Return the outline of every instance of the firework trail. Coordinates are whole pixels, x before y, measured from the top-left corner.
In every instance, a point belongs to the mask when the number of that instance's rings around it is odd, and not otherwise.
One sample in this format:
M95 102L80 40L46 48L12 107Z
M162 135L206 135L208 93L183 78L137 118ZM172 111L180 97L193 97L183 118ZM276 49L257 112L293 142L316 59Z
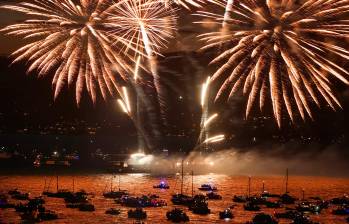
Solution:
M138 127L138 149L141 150L145 148L149 149L153 149L155 147L154 146L149 139L147 135L143 135L147 132L144 129L144 125L142 121L142 115L141 111L143 107L147 109L147 113L148 123L150 123L152 127L152 130L157 130L159 129L156 124L156 118L155 120L153 116L151 116L152 112L151 108L153 108L152 104L146 95L142 87L143 86L141 82L141 74L142 70L141 65L141 56L138 55L137 58L135 65L133 80L129 81L136 93L136 108L134 121L136 122L136 126Z
M218 118L218 114L216 113L212 115L209 115L208 107L209 87L211 79L211 77L208 77L204 83L202 84L200 102L202 110L201 120L200 127L200 131L196 145L194 149L194 150L199 148L203 145L207 147L207 143L208 144L219 142L224 140L225 139L224 135L218 135L213 137L209 137L209 126Z
M56 71L52 82L55 89L55 99L66 84L71 87L75 82L76 90L76 100L79 105L83 91L85 87L95 103L97 94L99 90L105 100L108 95L115 96L116 92L120 91L116 78L112 71L112 65L116 69L119 76L123 79L127 79L127 74L133 70L129 67L130 58L121 52L121 47L116 44L112 45L112 41L119 38L106 33L109 29L106 20L110 6L104 0L81 0L79 4L75 4L70 0L34 0L30 2L22 2L15 5L6 5L1 7L3 8L20 12L28 15L32 18L20 23L8 26L2 30L9 35L19 36L30 42L12 54L16 57L15 62L26 59L31 63L28 72L35 70L39 71L39 76L43 76L52 70ZM127 43L120 39L119 44L123 46Z
M131 119L135 126L137 130L138 134L138 139L140 148L138 149L144 149L143 146L147 149L151 149L154 147L153 146L149 140L148 136L140 122L138 111L135 113L131 112L133 111L132 109L130 97L128 91L127 87L122 87L121 90L121 94L120 92L121 99L118 99L117 102L119 105L122 111L123 112L128 115L129 118ZM138 100L137 102L137 108L138 106Z
M109 33L114 36L117 36L116 43L120 41L129 43L122 49L127 52L130 50L135 57L141 56L147 58L149 62L150 72L152 73L154 80L154 84L157 94L160 106L160 111L163 119L165 115L165 108L166 108L163 90L161 87L160 77L158 71L157 61L156 57L160 55L160 50L166 47L169 39L173 37L173 34L176 29L176 17L174 8L164 8L162 2L151 0L124 0L114 5L113 9L109 14L109 23L112 28Z
M208 138L208 132L207 125L204 124L207 122L208 116L208 104L209 88L211 77L208 77L204 83L202 84L201 93L201 97L200 102L202 110L201 120L200 127L200 132L198 140L198 144L201 144L204 137L207 138Z
M203 11L197 13L205 20L197 23L208 23L218 26L220 31L203 34L201 38L208 43L202 49L226 47L224 51L217 56L211 63L217 63L222 65L213 75L212 80L225 79L217 94L216 99L220 98L230 88L228 100L241 88L248 97L246 115L248 117L254 105L258 103L262 111L269 94L275 118L279 127L281 126L282 110L286 110L293 123L298 112L304 121L307 115L312 119L311 100L320 108L324 100L334 111L341 106L333 92L331 80L334 77L349 85L348 78L349 73L337 63L335 58L349 59L349 51L340 45L341 41L345 41L349 33L349 0L343 0L310 0L304 1L300 4L293 0L278 1L274 0L259 0L229 1L213 1L224 9L224 15Z
M203 143L214 143L222 141L225 139L225 135L220 134L222 135L217 135L206 139Z

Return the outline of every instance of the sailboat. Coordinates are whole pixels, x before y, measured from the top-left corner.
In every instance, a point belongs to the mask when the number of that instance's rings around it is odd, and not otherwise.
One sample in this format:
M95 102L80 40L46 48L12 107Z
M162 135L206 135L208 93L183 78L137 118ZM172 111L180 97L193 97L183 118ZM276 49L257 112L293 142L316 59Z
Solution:
M286 172L286 178L285 189L285 193L280 196L280 201L284 204L294 204L296 200L295 198L290 195L289 196L288 187L289 171L287 167Z
M182 209L176 208L172 210L167 212L166 215L167 219L171 221L176 223L185 222L189 222L189 217Z
M103 196L106 198L110 198L114 199L121 198L123 196L127 196L128 194L129 193L125 190L121 190L120 188L121 184L121 179L120 175L118 175L119 179L119 187L118 191L114 191L113 186L113 176L111 177L110 186L110 191L108 192L103 193Z
M206 196L202 194L198 194L194 196L194 173L192 170L192 201L190 205L189 206L189 210L191 210L194 214L198 214L205 215L210 213L211 212L209 208L208 207L207 196Z
M184 172L184 159L182 159L181 168L181 188L180 193L179 193L172 195L172 199L171 200L173 204L178 205L184 205L188 206L192 203L193 199L194 198L183 194L183 190Z
M59 189L59 177L57 174L56 179L56 192L51 192L49 191L49 187L48 185L46 189L46 179L45 181L45 185L43 193L43 195L45 195L49 197L60 198L66 198L72 196L73 194L72 192L66 189Z
M234 195L233 200L233 202L240 203L245 203L249 201L250 199L250 193L251 189L250 191L251 185L251 178L249 175L248 180L248 194L246 195Z
M263 180L262 185L262 190L261 197L266 198L280 198L280 195L271 193L265 189L265 183Z

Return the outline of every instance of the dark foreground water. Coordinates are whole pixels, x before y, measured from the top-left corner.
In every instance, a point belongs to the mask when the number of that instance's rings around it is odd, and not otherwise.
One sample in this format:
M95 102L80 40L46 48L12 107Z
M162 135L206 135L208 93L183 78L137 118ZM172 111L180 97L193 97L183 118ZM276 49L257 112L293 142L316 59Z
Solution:
M65 175L59 177L59 188L73 190L73 178L75 183L75 190L83 189L93 194L91 200L96 208L95 212L89 213L66 208L63 199L46 198L45 208L56 211L59 215L59 219L49 223L134 223L134 220L128 219L127 214L128 208L115 204L113 200L103 198L102 193L108 188L109 190L111 174L95 174L91 175ZM190 223L244 223L250 220L256 212L244 211L241 203L233 209L235 218L228 222L219 220L218 213L232 204L232 196L246 194L248 177L244 176L232 176L209 174L211 175L200 175L194 177L194 188L197 194L198 192L197 188L204 183L212 183L218 187L218 193L223 196L223 200L217 201L209 201L210 215L202 216L193 214L185 207L183 207L190 217ZM160 208L146 208L148 217L145 223L168 223L166 219L166 212L174 207L170 200L172 194L179 191L180 183L179 178L175 176L165 177L171 188L168 190L161 190L153 189L153 185L159 183L160 177L155 177L143 174L126 174L121 176L121 188L129 191L131 194L139 196L143 194L154 193L158 194L163 199L167 201L168 206ZM302 189L305 189L305 197L319 196L325 199L342 196L349 193L349 179L322 177L297 177L291 176L289 182L289 190L294 197L302 198ZM52 192L56 187L56 176L28 175L19 176L13 175L7 176L3 174L0 178L0 192L6 192L10 189L17 188L22 191L30 192L32 196L38 196L43 192L45 181L50 184ZM270 192L279 194L285 192L285 179L281 176L270 176L266 177L252 177L252 194L257 194L261 192L262 186L262 181L265 181L266 190ZM322 223L346 223L345 216L334 216L331 213L333 207L322 211L321 215L311 215L312 220ZM20 223L20 218L13 208L12 209L0 210L0 223ZM122 213L118 216L105 215L105 210L112 207L122 209ZM191 176L186 176L184 185L186 193L191 194ZM271 214L285 209L264 209L261 211ZM290 220L280 219L278 223L290 223ZM117 188L118 182L118 177L116 176L113 183Z

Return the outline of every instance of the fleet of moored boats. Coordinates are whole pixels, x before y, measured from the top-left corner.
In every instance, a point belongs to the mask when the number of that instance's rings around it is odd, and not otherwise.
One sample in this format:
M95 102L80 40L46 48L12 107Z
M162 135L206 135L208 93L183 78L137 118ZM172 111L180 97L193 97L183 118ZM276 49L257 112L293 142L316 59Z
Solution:
M325 201L318 197L303 198L298 200L290 195L288 191L281 195L272 194L264 190L264 185L261 195L250 195L250 183L251 179L249 177L249 191L248 195L242 196L237 195L233 196L233 204L219 213L219 218L225 220L234 219L233 211L237 204L242 203L243 207L246 211L259 211L265 208L285 208L284 212L275 212L273 216L262 212L256 214L248 224L277 224L279 219L289 219L292 224L314 224L307 214L319 214L323 210L332 207L332 214L340 216L349 216L349 200L348 196L340 197ZM0 194L0 209L14 208L19 214L21 219L32 223L36 222L54 220L59 218L57 213L45 208L45 197L63 198L67 208L76 209L80 211L87 212L95 211L95 207L89 199L89 194L82 190L75 192L58 189L58 177L57 180L57 192L44 191L41 197L31 198L29 193L21 192L16 189L8 191L7 194ZM132 196L125 190L120 190L120 183L118 190L114 190L111 183L110 191L104 193L103 196L108 199L112 199L118 204L131 208L127 213L128 217L139 221L147 218L147 212L142 208L157 207L162 207L167 205L166 201L160 199L158 195L153 194L145 195L138 197ZM204 184L198 189L203 192L208 190L208 194L198 194L194 195L194 188L191 196L183 194L183 181L181 187L181 193L173 194L171 201L174 205L186 206L194 214L204 215L212 213L208 206L208 200L221 200L222 196L217 193L218 189L214 186L209 184ZM190 219L184 210L179 208L175 208L166 213L166 218L170 221L177 223L182 222L188 222ZM118 215L122 213L121 209L111 208L104 212L109 215ZM170 187L165 181L161 181L158 185L152 186L157 189L169 189ZM11 204L8 199L10 197L20 203L15 204ZM349 217L345 219L349 224Z

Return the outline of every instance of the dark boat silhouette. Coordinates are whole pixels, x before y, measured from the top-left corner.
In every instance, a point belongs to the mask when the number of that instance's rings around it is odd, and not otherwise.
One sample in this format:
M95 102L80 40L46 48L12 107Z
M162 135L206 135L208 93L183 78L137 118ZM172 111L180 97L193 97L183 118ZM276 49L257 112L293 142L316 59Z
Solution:
M23 193L18 190L18 189L15 189L8 191L8 193L11 197L12 199L21 200L28 200L29 198L29 193Z
M28 200L29 198L29 194L27 193L21 193L23 194L18 194L12 195L12 198L18 200Z
M185 222L189 222L189 218L187 214L181 209L176 208L172 210L167 212L166 215L166 216L168 220L176 223Z
M261 208L256 204L255 204L251 202L247 202L244 206L244 209L247 211L260 211Z
M46 191L43 192L43 195L46 195L47 197L60 198L65 198L69 197L74 194L70 191L66 189L61 189L56 192L52 192Z
M280 202L283 204L294 204L296 200L297 199L287 193L286 193L280 196Z
M149 194L146 196L152 199L156 199L160 198L160 196L156 194Z
M308 202L303 202L301 203L296 206L296 210L300 212L310 212L315 214L319 214L321 212L322 208L318 205Z
M247 200L248 201L254 204L259 205L265 205L267 201L266 198L262 197L252 196L253 197L248 197Z
M337 215L349 215L349 205L345 205L341 206L337 208L332 211L332 214Z
M36 197L38 198L31 199L25 204L20 203L14 207L16 211L17 212L21 213L21 217L27 224L27 222L32 223L43 221L48 221L58 219L58 215L53 211L49 210L47 210L44 206L45 201L40 197Z
M219 212L219 218L222 219L227 219L225 220L229 219L233 219L234 217L233 213L232 213L231 209L226 209L223 211Z
M297 199L290 195L289 196L288 188L289 172L288 168L287 170L286 168L286 174L285 189L285 193L280 196L280 202L284 204L294 204L296 200Z
M14 206L16 212L23 213L29 213L35 211L37 211L41 206L42 205L37 205L33 206L35 205L25 204L20 203Z
M319 206L320 206L321 209L327 209L328 208L330 204L329 201L321 200L319 201L318 201L315 203Z
M124 206L131 207L146 207L142 205L144 204L139 197L129 196L123 196L119 199L115 200L115 202Z
M210 184L202 184L201 187L198 188L199 190L204 191L217 191L217 187L214 186Z
M289 219L293 219L297 217L298 216L302 215L302 213L295 210L291 210L281 213L275 213L275 217L278 218Z
M8 194L12 196L13 195L22 193L17 189L13 189L11 190L10 191L9 189Z
M87 194L84 192L77 192L72 194L66 195L68 196L64 198L66 204L67 203L73 203L71 204L78 203L87 203L88 201Z
M267 201L264 203L267 208L281 208L282 206L282 204L280 202L276 201Z
M251 183L251 178L249 175L248 180L248 192L246 196L238 195L234 195L233 198L233 202L240 203L245 203L249 201L250 201Z
M128 211L128 218L141 219L146 219L147 217L147 215L145 211L144 212L142 208L137 208L133 210L132 209Z
M302 215L298 215L300 216L296 216L293 220L292 224L318 224L317 222L313 222L308 216Z
M174 205L183 205L188 206L192 203L193 199L193 198L187 195L181 194L176 194L172 195L172 196L171 200Z
M9 203L7 195L3 194L0 194L0 209L3 209L14 208L15 205L10 203Z
M79 211L90 212L96 211L95 210L95 206L93 204L89 203L80 203L78 207Z
M105 198L109 198L114 199L121 198L122 196L126 196L130 194L125 190L120 190L118 191L111 191L103 193L103 195Z
M44 201L43 197L36 197L32 199L29 199L29 204L36 204L40 205L45 204L45 199Z
M334 198L330 200L331 204L338 205L345 205L343 204L349 205L349 197L346 195L342 196L344 197Z
M58 219L58 215L53 211L49 210L47 210L43 212L39 212L39 215L38 213L37 218L41 221L50 221Z
M248 199L246 196L242 196L234 195L233 200L233 202L240 203L245 203L249 200Z
M169 189L170 188L168 184L166 182L162 181L157 185L154 185L153 188L158 189Z
M36 199L30 199L28 203L24 204L20 203L14 206L16 212L24 213L28 213L36 211L43 212L41 211L45 211L45 209L43 205L44 204L44 200Z
M84 190L80 190L80 191L73 193L72 192L66 193L64 191L60 194L62 195L56 194L55 197L63 197L66 204L66 208L79 209L77 210L87 212L91 212L95 211L95 206L91 203L90 203L88 199L88 195ZM60 192L59 190L58 193Z
M195 203L191 205L189 209L195 214L205 215L210 213L211 212L209 208L208 209L208 205L203 203Z
M263 191L261 194L261 197L270 198L278 198L281 196L278 194L273 194L267 191Z
M194 175L192 171L192 196L190 196L183 194L183 189L184 171L184 161L182 158L181 169L181 182L180 193L173 194L171 200L171 202L175 205L179 205L190 206L193 202L193 196L194 192L193 185L193 177Z
M265 183L263 180L262 185L262 190L261 197L266 198L278 198L281 196L277 194L273 194L269 192L266 190L265 189Z
M274 219L271 215L263 213L259 213L257 214L256 214L252 220L252 222L247 222L247 224L278 224L278 221Z
M53 192L49 191L49 186L46 186L46 178L45 181L45 185L44 190L42 194L48 197L59 198L65 198L70 196L74 193L66 189L59 189L59 176L56 176L56 192Z
M194 214L198 214L205 215L210 213L211 212L209 208L208 209L208 204L204 195L195 195L192 202L189 206L189 210L191 210Z
M131 207L135 207L133 208L140 207L142 208L147 207L162 207L167 205L166 201L159 199L153 196L146 196L144 195L140 197L128 196L124 196L119 199L116 200L116 202L124 206Z
M207 198L211 200L222 200L222 196L214 192L210 192L206 194Z
M35 223L43 221L50 221L58 219L58 215L53 211L47 210L46 211L42 211L38 213L34 211L30 211L22 213L20 216L23 221L24 219L24 223Z
M103 195L105 198L109 198L114 199L121 198L122 196L126 196L130 194L125 190L121 190L121 178L119 174L119 188L116 192L113 188L113 177L111 178L110 187L110 191L108 192L104 192Z
M104 213L111 215L117 215L121 214L121 210L119 209L111 208L105 211L107 212Z
M38 221L37 214L34 212L25 212L21 214L20 215L20 216L23 221L23 223L35 223L40 221L39 219Z

